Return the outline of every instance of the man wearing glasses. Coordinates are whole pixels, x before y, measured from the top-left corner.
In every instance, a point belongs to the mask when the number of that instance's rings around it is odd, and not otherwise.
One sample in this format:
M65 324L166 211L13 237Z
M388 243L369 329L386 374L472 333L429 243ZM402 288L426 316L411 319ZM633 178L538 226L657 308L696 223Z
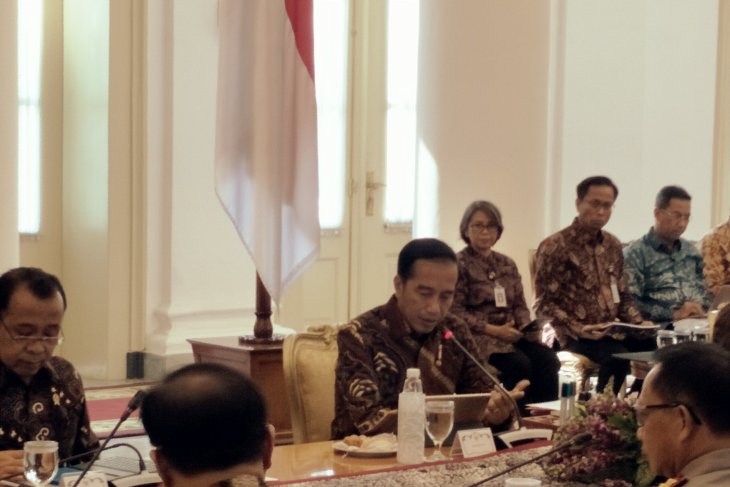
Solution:
M648 233L625 248L624 253L629 289L643 317L652 321L667 324L688 317L704 315L709 304L703 280L703 259L698 249L690 242L681 238L689 222L691 206L691 196L680 186L665 186L657 193L654 211L655 223Z
M23 474L22 455L23 442L30 440L53 440L59 442L59 454L61 458L91 450L99 446L98 440L91 430L82 382L77 372L69 362L53 355L54 348L63 341L62 323L66 306L66 298L62 285L56 277L39 269L22 267L11 270L0 276L0 479Z
M730 415L727 408L730 403L730 353L715 344L687 342L659 349L655 354L656 363L647 376L641 393L636 404L636 416L639 427L637 434L642 444L642 449L654 473L674 479L664 485L693 487L730 485Z
M627 289L621 243L617 238L602 229L608 223L618 192L616 185L606 176L592 176L580 182L577 187L576 207L578 215L570 226L546 238L538 247L536 258L535 290L536 294L535 310L538 318L550 319L562 349L583 355L600 365L596 391L601 392L613 376L613 392L618 393L629 370L629 362L612 356L617 353L650 350L656 347L652 332L645 330L633 331L629 334L616 332L608 323L616 320L633 324L643 323L643 318Z

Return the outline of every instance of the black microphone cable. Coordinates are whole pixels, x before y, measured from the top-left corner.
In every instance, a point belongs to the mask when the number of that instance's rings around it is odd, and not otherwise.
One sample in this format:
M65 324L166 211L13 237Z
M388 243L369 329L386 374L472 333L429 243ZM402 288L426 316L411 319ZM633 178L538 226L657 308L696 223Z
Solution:
M121 425L135 410L139 408L146 393L144 390L138 390L129 402L125 411L124 411L116 424L99 449L95 453L89 463L87 463L82 472L76 480L72 487L77 487L80 482L88 472L101 453L106 447L109 442L114 436Z

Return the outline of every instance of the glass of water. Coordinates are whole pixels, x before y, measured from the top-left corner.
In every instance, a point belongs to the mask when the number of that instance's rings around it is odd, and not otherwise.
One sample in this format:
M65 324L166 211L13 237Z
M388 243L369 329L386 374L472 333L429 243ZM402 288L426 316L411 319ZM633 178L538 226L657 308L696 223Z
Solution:
M691 330L675 330L676 339L676 343L680 343L687 342L692 340L692 334Z
M657 347L661 348L672 345L676 343L676 335L674 331L670 330L659 330L657 333Z
M58 443L55 441L28 441L24 443L24 475L27 481L36 486L42 486L48 484L55 476L58 470L59 457L58 456Z
M454 421L454 401L427 401L425 406L426 414L426 431L433 442L436 449L426 460L433 461L445 460L446 458L441 451L441 446L443 442L449 435L453 427Z

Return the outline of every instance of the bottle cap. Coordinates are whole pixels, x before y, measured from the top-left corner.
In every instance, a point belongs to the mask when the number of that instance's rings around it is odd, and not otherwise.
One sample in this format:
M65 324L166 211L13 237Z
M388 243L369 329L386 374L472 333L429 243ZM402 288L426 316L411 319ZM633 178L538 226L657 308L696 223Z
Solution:
M408 368L407 371L407 378L420 378L420 369L416 368Z

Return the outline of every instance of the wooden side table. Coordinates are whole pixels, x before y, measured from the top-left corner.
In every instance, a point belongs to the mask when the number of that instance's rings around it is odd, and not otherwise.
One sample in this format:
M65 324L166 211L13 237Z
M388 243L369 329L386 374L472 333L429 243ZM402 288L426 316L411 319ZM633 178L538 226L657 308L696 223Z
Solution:
M240 344L237 336L191 339L186 340L192 345L195 362L213 362L229 366L244 373L254 381L260 389L267 402L269 419L276 429L276 444L285 444L292 443L291 420L287 395L284 381L282 363L282 343L250 344Z

